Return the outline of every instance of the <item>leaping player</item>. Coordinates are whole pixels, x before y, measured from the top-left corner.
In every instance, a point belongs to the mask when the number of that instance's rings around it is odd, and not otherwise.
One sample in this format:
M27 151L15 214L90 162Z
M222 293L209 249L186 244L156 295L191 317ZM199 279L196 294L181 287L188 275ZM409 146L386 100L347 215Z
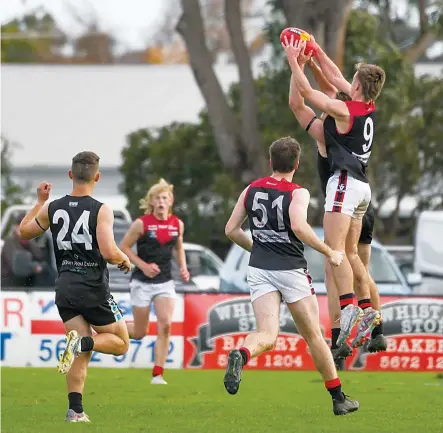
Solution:
M368 274L358 254L358 242L362 227L362 220L371 200L371 191L366 174L366 169L369 159L374 138L375 122L375 101L382 90L385 80L385 73L379 66L367 64L359 64L351 85L343 76L337 67L319 47L317 58L326 77L337 89L350 95L352 100L346 102L330 98L322 92L313 89L298 62L299 54L305 50L306 41L296 42L291 36L291 41L286 40L283 44L296 85L302 97L326 114L323 124L326 149L333 174L328 181L326 193L324 224L326 242L331 248L346 251L346 257L342 266L332 269L332 275L338 290L341 309L340 325L341 331L337 341L338 355L348 348L343 344L350 335L355 324L361 320L356 336L352 343L355 348L363 340L381 320L380 313L373 309L370 295ZM353 282L364 297L358 300L358 307L353 304Z

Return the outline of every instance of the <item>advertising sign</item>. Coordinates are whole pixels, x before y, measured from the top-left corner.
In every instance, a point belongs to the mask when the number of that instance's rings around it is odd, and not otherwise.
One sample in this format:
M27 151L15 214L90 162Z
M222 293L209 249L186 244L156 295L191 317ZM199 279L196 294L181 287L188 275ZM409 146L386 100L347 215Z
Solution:
M386 352L371 354L364 347L356 349L346 362L346 368L354 370L425 371L443 371L443 299L433 298L416 298L382 297L382 316L384 320L384 331L388 344ZM247 333L256 330L253 311L248 296L222 295L213 294L203 295L188 294L185 298L185 341L184 362L185 368L226 368L228 351L242 346ZM274 349L249 362L247 368L313 370L315 367L305 341L300 337L286 305L282 303L280 315L280 332ZM320 324L326 340L330 340L330 322L327 307L327 297L323 295L317 296L320 309Z
M26 366L28 362L28 358L24 352L28 346L30 337L29 302L28 294L25 292L1 292L0 321L1 326L0 341L0 358L2 366Z
M65 330L54 301L55 295L50 292L33 292L29 294L30 300L30 324L31 334L29 338L29 362L31 366L40 366L55 367L59 358L65 347ZM147 336L141 340L131 340L129 350L125 355L119 356L106 355L94 352L90 362L90 366L107 367L115 367L119 368L126 367L151 368L154 364L154 348L157 330L157 319L153 305L150 314L150 323ZM171 337L168 356L166 363L166 368L181 368L183 359L183 336L184 302L183 297L179 296L176 302L171 329ZM128 323L133 320L129 293L115 293L114 298Z

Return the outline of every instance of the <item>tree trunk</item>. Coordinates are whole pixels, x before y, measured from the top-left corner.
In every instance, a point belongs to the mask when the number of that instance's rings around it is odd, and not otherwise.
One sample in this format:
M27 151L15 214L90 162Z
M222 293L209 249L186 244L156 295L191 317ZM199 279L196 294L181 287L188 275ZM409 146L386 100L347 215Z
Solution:
M181 0L182 14L177 24L177 31L183 38L186 44L193 74L206 102L209 116L209 120L213 130L219 154L224 165L229 169L236 178L241 179L243 174L243 168L245 164L245 158L241 153L242 141L240 127L227 102L219 82L212 67L212 57L206 45L203 21L198 0Z
M301 28L313 34L316 40L322 47L325 51L339 66L343 64L344 45L346 34L346 28L352 6L352 0L312 0L308 1L304 0L281 0L283 12L289 25Z
M427 0L419 0L417 5L419 14L420 35L416 42L406 50L405 56L409 61L413 63L417 62L420 57L427 49L436 39L435 29L429 27L428 17L426 13Z
M250 167L251 173L254 177L259 177L263 175L267 172L267 165L258 122L257 100L252 71L249 52L245 42L243 33L240 0L225 0L225 19L230 38L232 50L239 70L240 86L240 101L242 128L242 135L247 154L248 167Z

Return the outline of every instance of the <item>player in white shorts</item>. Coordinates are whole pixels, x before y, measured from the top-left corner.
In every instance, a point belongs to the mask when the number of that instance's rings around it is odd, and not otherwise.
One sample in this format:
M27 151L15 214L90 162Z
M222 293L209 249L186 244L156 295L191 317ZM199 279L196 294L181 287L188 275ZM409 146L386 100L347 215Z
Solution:
M375 122L375 100L379 95L385 82L385 72L376 65L363 64L357 65L357 71L351 84L346 81L339 70L319 47L317 58L326 79L338 89L351 96L352 101L343 101L329 97L323 93L312 89L298 61L301 52L305 50L306 42L295 43L293 39L283 44L294 78L294 82L302 96L326 114L323 125L326 150L332 173L327 185L324 218L325 240L331 248L346 251L346 256L342 267L332 269L332 275L338 290L341 309L340 325L341 329L337 344L340 351L355 324L361 321L357 335L352 344L356 347L381 320L380 313L373 309L370 296L369 276L358 254L358 241L362 227L362 219L371 201L371 193L366 173L374 136ZM354 280L360 294L365 294L355 306L353 298Z
M326 197L326 190L331 172L324 141L323 119L327 116L323 113L318 119L312 109L306 105L291 76L291 82L289 94L289 105L299 123L315 140L318 148L317 161L317 166L322 192ZM328 294L328 307L331 324L331 349L338 369L343 369L345 358L352 354L352 350L346 342L338 349L337 342L340 332L340 308L339 297L329 263L325 259L325 282ZM374 223L374 210L371 203L363 218L362 230L358 242L358 253L368 272L370 284L370 295L373 306L376 310L380 311L380 299L377 287L369 272L369 263L371 252L371 246ZM303 68L307 64L322 92L331 97L345 101L351 100L350 96L342 92L337 92L337 89L328 82L321 70L309 53L307 55L302 52L297 60ZM369 352L385 351L387 347L387 342L383 334L383 325L381 322L372 330L368 347ZM359 288L357 284L354 288L358 299L365 298L358 292Z
M151 304L154 304L157 320L157 337L154 354L154 367L152 373L151 384L167 384L163 377L164 368L169 348L170 331L176 296L174 284L171 274L171 260L174 249L180 269L180 276L185 282L189 281L189 273L187 269L183 240L184 224L180 219L171 213L173 201L173 186L162 179L158 183L152 186L144 199L140 200L141 208L146 210L145 215L135 220L123 239L120 246L136 267L132 275L130 286L131 299L134 322L128 324L129 337L140 340L147 334ZM131 248L137 244L137 255Z
M243 366L252 358L273 349L279 332L280 322L280 306L282 301L286 302L300 334L306 341L315 364L325 382L325 386L333 399L333 411L335 415L343 415L357 410L360 403L348 399L343 393L331 353L320 329L319 310L304 256L304 242L326 256L332 265L336 267L340 266L343 260L343 252L334 251L318 238L307 222L307 212L310 196L307 190L291 181L299 164L300 144L291 137L283 137L270 145L270 155L272 175L253 182L242 192L224 231L231 240L246 250L251 251L248 272L248 278L257 331L247 335L242 348L229 352L228 363L224 378L224 384L228 393L236 394L239 388ZM247 216L252 235L252 241L245 234L241 227Z

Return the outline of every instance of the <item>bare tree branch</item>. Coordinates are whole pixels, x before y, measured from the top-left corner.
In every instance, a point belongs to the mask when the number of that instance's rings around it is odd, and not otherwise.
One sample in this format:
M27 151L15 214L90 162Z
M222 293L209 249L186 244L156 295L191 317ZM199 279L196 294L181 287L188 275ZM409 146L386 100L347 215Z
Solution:
M411 62L415 63L420 57L436 39L436 35L431 31L427 31L426 33L422 34L416 42L407 49L405 53L405 57Z
M422 35L426 33L428 29L428 18L426 12L426 6L427 0L418 0L419 17L420 29L420 35Z
M419 17L420 29L420 35L416 42L407 49L405 53L405 57L411 62L416 62L420 57L436 39L436 31L435 26L429 26L429 18L426 12L427 0L418 0Z
M242 162L239 151L241 147L241 134L239 125L229 107L219 82L212 67L212 58L205 41L205 35L202 16L198 0L181 0L182 14L177 24L177 31L183 38L187 47L191 69L205 100L208 110L210 123L213 129L219 154L224 165L238 177L242 177Z
M238 67L240 80L240 98L243 140L247 150L248 164L257 177L261 176L266 173L266 159L263 150L261 135L259 131L257 101L251 65L249 52L245 42L243 33L240 0L225 0L225 18L231 42L231 47Z

